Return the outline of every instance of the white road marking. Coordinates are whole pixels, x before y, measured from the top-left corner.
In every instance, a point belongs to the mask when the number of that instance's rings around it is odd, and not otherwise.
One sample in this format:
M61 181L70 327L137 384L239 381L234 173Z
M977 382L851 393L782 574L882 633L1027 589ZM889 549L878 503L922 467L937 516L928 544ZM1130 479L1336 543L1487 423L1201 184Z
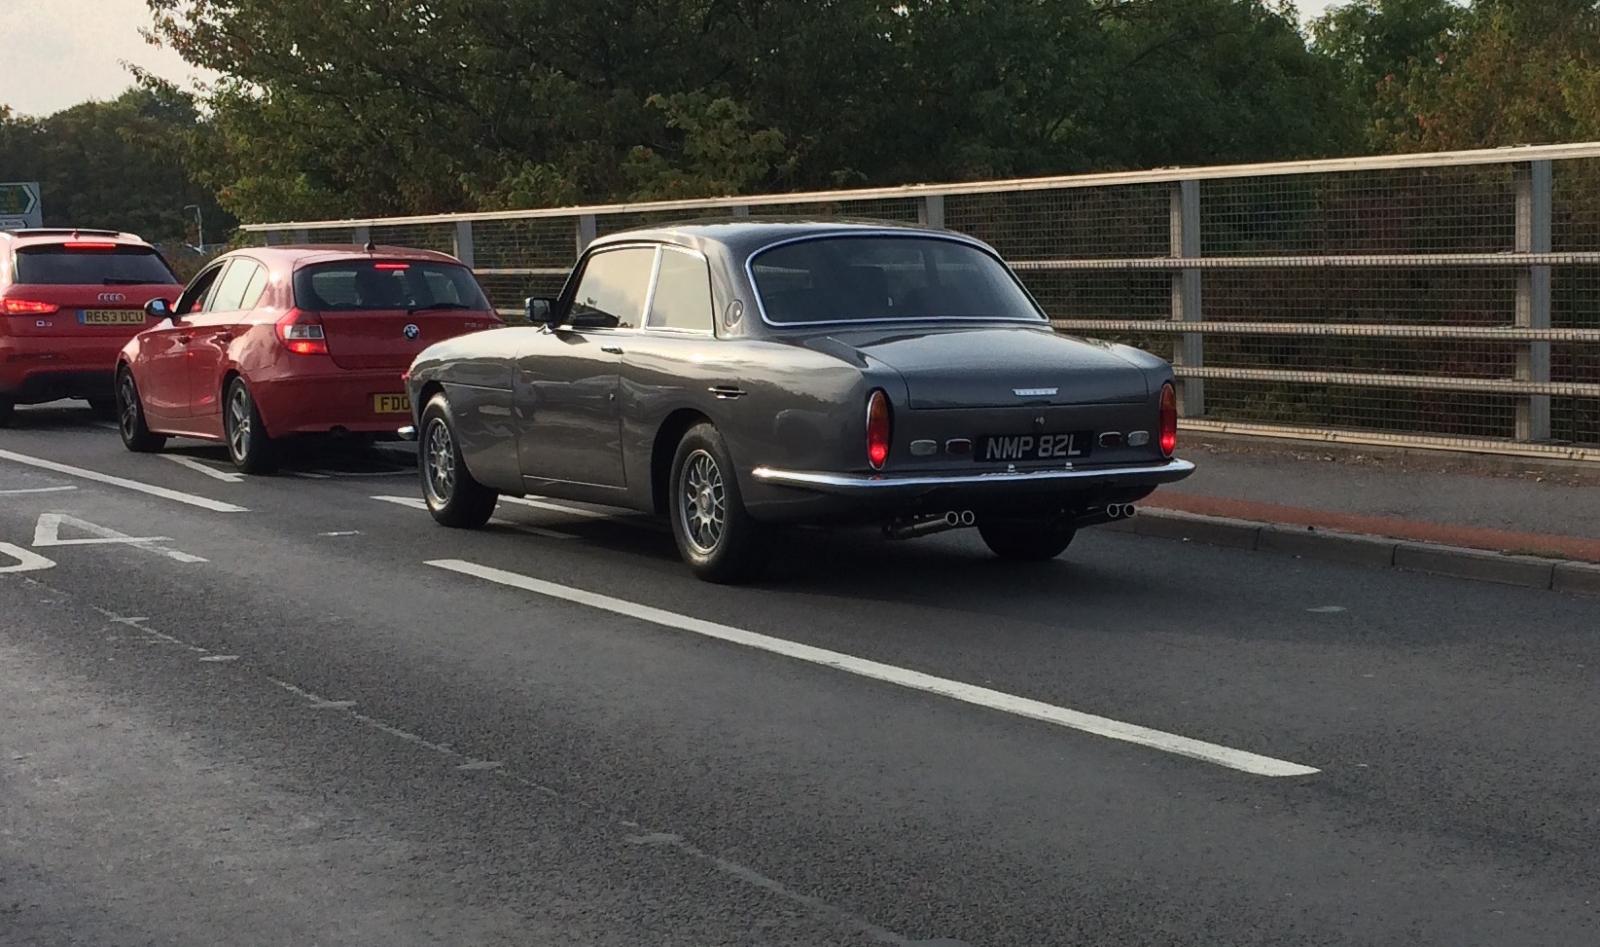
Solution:
M0 450L1 459L112 486L118 487L216 512L231 513L249 512L245 507L108 474L4 450Z
M5 558L15 560L15 564L0 566L0 574L38 571L53 568L56 563L29 550L8 543L0 542L0 562Z
M1334 605L1326 605L1307 609L1307 612L1321 614L1332 614L1346 611L1346 607Z
M1203 761L1255 775L1270 777L1306 776L1320 772L1316 768L1243 751L920 672L729 626L462 560L428 560L427 565L644 621L755 649L999 711Z
M0 490L0 495L13 495L36 494L72 491L78 489L76 486L68 485L58 486L34 488L27 488Z
M89 606L113 623L131 627L146 636L150 643L163 643L179 646L198 654L210 654L209 650L147 627L143 623L150 619L143 617L122 616L112 611L96 606Z
M244 475L238 473L221 470L192 458L171 454L158 454L164 459L217 480L228 483L240 483L244 481Z
M501 502L550 511L565 513L587 518L602 519L615 519L613 514L590 510L536 499L502 496Z
M201 657L199 660L203 662L211 662L216 663L231 662L239 660L240 655L216 654Z
M343 537L360 535L360 530L344 530L340 531L330 531L317 533L319 536L328 537Z
M334 477L347 478L359 478L385 476L416 476L415 471L411 470L383 471L356 472L348 471L337 471L317 470L310 473L321 478L330 478Z
M36 548L63 546L112 544L126 544L185 563L204 563L206 559L176 550L162 547L156 544L173 541L169 536L134 537L109 528L97 525L70 515L58 513L43 513L37 520L32 545ZM93 538L61 539L59 533L63 524L91 534Z
M515 529L519 531L551 539L564 540L576 539L573 535L553 530L514 522L494 517L489 522ZM428 509L426 502L419 497L386 496L380 495L370 497L371 499L425 511Z

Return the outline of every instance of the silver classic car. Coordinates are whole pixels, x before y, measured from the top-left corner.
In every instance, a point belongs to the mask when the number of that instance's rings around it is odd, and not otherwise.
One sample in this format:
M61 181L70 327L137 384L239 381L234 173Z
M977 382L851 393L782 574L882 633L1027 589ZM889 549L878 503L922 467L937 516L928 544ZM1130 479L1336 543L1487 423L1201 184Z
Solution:
M450 527L478 527L489 519L500 494L533 494L633 508L667 516L683 558L700 578L725 582L748 580L762 570L776 529L786 524L874 524L895 539L972 526L996 556L1022 560L1049 559L1064 551L1078 528L1124 517L1155 487L1188 476L1194 465L1174 457L1176 416L1172 369L1139 349L1056 334L1033 298L991 247L956 233L885 225L743 221L633 231L600 238L587 248L557 299L528 299L529 326L497 329L442 341L419 354L408 374L423 496L436 521Z

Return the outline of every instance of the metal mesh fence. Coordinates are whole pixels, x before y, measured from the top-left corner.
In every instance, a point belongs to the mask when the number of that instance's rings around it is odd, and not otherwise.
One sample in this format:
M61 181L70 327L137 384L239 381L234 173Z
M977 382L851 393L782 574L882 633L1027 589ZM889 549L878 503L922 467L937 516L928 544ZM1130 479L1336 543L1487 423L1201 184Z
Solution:
M325 223L324 239L346 242L355 226L366 225L373 241L471 253L485 289L502 312L518 312L526 295L555 295L586 239L643 227L734 216L868 219L940 225L986 240L1007 258L1060 330L1133 344L1168 359L1184 354L1177 368L1189 421L1299 431L1485 450L1506 446L1600 460L1600 143L1437 156L1362 159L1244 168L1199 169L796 196L775 196L473 216L465 245L457 243L457 217ZM316 223L256 226L260 241L275 244L318 238Z

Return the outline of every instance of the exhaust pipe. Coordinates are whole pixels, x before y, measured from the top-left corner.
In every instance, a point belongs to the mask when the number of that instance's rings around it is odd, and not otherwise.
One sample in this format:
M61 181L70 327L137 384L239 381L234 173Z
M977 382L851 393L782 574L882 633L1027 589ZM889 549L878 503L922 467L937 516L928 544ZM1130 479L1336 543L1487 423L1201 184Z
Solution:
M896 521L884 525L883 532L887 539L909 539L933 534L975 524L975 514L971 511L958 511L952 510L941 514Z
M1073 518L1073 525L1079 528L1113 522L1129 518L1135 515L1136 507L1132 504L1111 503L1102 508L1085 510Z

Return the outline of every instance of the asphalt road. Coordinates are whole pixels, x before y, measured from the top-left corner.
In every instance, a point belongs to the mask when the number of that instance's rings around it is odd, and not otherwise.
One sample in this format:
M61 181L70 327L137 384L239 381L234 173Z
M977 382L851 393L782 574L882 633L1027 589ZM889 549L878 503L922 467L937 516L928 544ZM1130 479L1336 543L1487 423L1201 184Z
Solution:
M1600 600L1089 531L1059 561L1031 569L995 563L964 533L892 545L869 535L796 532L766 585L723 589L692 580L660 526L629 513L502 503L499 522L476 534L441 529L417 508L414 474L395 451L300 456L286 476L236 478L213 447L176 443L167 456L134 456L83 411L28 409L0 441L0 944L237 945L1201 944L1592 945L1600 942Z

